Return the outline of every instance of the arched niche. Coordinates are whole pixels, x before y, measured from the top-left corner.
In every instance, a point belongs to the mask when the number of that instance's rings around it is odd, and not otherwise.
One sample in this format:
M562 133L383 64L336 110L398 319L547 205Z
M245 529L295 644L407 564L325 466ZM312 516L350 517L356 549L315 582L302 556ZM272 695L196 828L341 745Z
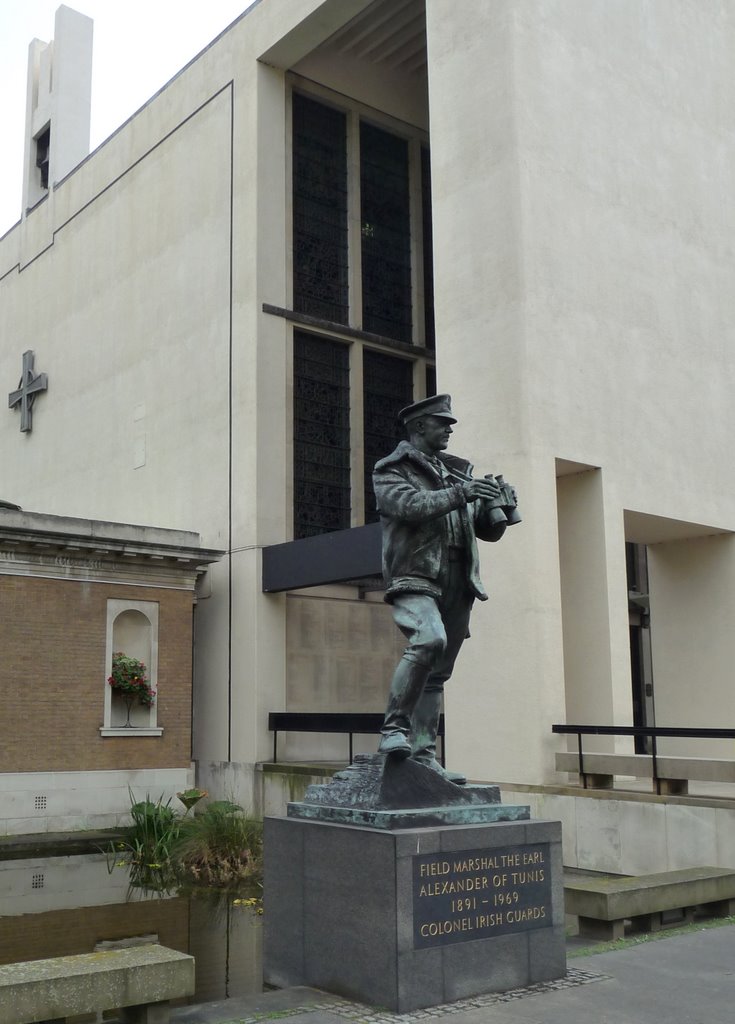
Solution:
M158 658L158 602L109 600L107 610L107 630L104 717L103 734L123 735L158 734L162 732L157 722L158 690L157 666ZM111 673L113 654L121 652L144 663L147 669L147 677L150 685L157 693L157 697L152 706L148 708L136 702L130 709L129 726L127 706L122 696L111 688L107 681Z

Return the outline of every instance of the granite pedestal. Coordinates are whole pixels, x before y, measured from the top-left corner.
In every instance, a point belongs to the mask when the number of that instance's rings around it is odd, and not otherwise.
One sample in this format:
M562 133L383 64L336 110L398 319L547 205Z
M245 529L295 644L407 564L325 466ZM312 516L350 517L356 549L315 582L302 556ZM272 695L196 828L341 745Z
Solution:
M371 827L291 816L265 820L264 981L278 987L306 985L402 1013L483 993L502 991L560 977L566 973L561 828L558 822L510 820L482 824L417 827Z

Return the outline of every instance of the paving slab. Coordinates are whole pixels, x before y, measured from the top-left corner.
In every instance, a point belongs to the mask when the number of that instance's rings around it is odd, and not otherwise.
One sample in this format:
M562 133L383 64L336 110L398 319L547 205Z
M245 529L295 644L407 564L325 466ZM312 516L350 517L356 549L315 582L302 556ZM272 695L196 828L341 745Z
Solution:
M289 1024L432 1024L432 1020L447 1018L447 1024L639 1024L732 1024L735 1020L735 926L725 925L669 936L613 951L570 959L567 978L504 993L481 996L406 1014L397 1014L345 1000L310 988L285 989L244 998L181 1008L172 1012L172 1024L256 1024L267 1019L285 1018Z
M296 1024L299 1016L303 1014L308 1015L309 1024L321 1024L322 1018L321 1013L323 1006L337 1003L351 1005L328 993L307 987L294 987L285 989L272 990L243 997L233 998L175 1008L171 1012L171 1024L225 1024L230 1021L279 1019L283 1017Z

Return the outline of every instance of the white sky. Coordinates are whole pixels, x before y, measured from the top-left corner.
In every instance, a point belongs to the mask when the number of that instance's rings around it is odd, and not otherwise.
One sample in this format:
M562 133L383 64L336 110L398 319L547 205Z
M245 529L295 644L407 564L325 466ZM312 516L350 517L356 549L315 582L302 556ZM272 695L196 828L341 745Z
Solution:
M91 134L90 149L98 145L251 4L252 0L121 0L68 0L67 5L94 19L94 29ZM54 15L62 0L0 0L0 236L21 217L28 47L33 37L48 42L54 36Z

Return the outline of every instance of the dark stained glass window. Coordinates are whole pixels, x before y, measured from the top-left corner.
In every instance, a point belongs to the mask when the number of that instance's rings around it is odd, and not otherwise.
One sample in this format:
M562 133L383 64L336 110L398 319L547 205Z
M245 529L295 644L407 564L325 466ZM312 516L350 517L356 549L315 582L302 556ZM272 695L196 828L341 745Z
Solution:
M412 338L411 293L411 257L408 158L408 145L405 140L365 122L361 122L360 137L363 328L367 331L409 343Z
M349 347L343 344L297 331L294 335L294 538L302 538L349 527L350 519Z
M409 361L365 348L363 354L364 444L365 492L365 523L378 521L372 482L372 472L376 461L390 453L399 441L405 437L405 432L397 420L397 413L413 401L413 364Z
M381 346L374 339L355 337L350 345L339 339L339 326L330 338L294 329L294 538L302 538L350 527L353 512L351 487L364 473L365 522L377 520L371 477L375 462L389 453L405 435L396 418L397 411L412 402L415 363L390 341L409 343L425 341L427 358L419 358L419 393L434 394L436 390L435 370L428 364L435 352L430 153L414 131L410 132L415 142L361 119L358 134L351 131L339 97L332 106L307 94L292 92L293 211L293 312L338 325L357 325L387 341ZM356 186L351 169L359 163L360 251L348 252L348 208L348 181ZM358 437L350 437L350 372L354 359L363 360L363 422L355 427ZM355 298L349 287L350 266L360 264L362 308L349 309ZM423 278L418 278L417 297L412 294L412 257L417 250L423 255ZM421 160L418 168L411 165L414 156Z
M430 397L437 394L436 368L433 366L427 365L425 374L426 384L426 396Z
M434 292L433 261L431 184L430 153L428 147L421 146L422 211L423 274L424 296L424 314L425 346L431 350L435 349Z
M347 188L346 119L344 113L294 92L293 104L293 279L295 311L343 324L348 323Z

